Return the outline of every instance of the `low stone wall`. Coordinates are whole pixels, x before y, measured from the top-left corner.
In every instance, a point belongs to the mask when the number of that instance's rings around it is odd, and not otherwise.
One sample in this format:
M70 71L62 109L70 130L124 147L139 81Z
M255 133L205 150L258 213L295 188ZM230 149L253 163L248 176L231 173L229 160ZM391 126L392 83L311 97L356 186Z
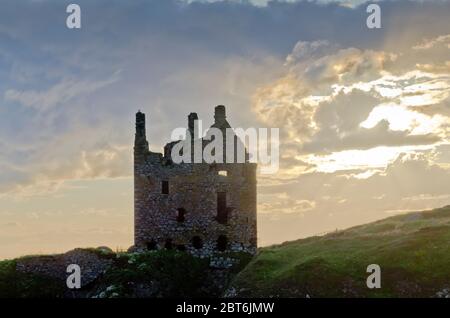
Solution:
M81 286L83 287L91 283L104 273L113 262L113 260L106 257L102 257L100 253L106 253L102 250L98 250L75 249L63 254L44 256L34 256L18 259L16 265L16 270L25 273L30 273L50 277L59 280L65 284L66 280L70 273L67 273L67 266L71 264L76 264L80 266L81 272Z

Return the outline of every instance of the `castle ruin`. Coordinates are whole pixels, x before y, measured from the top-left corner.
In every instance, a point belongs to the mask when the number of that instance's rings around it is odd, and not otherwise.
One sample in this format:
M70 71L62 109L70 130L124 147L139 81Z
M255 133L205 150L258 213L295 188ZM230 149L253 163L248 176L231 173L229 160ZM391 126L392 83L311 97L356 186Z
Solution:
M174 163L171 157L172 147L181 140L168 143L164 148L164 154L150 151L146 137L145 114L139 111L136 115L136 127L134 151L134 206L135 248L151 250L156 249L179 249L201 257L211 256L221 252L240 251L255 254L257 245L256 190L256 163L248 163L248 155L244 163L205 163ZM226 119L225 107L220 105L215 108L214 123L211 127L217 128L223 131L231 127ZM185 133L194 137L194 125L198 117L195 112L188 115L188 128ZM200 137L202 146L207 145L210 140Z

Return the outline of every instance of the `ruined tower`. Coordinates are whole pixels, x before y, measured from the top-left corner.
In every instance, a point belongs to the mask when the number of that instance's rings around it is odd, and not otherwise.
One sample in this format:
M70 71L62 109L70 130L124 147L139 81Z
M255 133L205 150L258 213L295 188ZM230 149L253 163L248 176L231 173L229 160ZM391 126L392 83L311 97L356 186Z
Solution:
M171 156L171 151L174 145L181 141L170 142L164 148L164 154L150 151L146 136L145 115L139 111L136 115L136 130L134 152L135 249L177 249L187 251L196 256L210 256L217 253L233 251L241 251L255 254L257 245L256 212L256 164L248 162L248 155L243 163L205 163L174 163ZM211 127L224 131L231 127L226 119L225 107L221 105L215 108L214 123ZM195 112L188 115L187 134L194 136L195 121L199 118ZM200 137L202 148L210 142Z

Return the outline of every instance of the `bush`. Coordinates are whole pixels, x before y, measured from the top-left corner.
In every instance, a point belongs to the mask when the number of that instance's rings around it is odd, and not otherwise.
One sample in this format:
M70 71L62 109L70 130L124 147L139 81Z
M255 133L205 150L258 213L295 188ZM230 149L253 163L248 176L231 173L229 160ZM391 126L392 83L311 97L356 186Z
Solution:
M150 285L156 281L160 287L157 296L161 297L206 296L202 295L201 288L204 283L208 268L208 261L196 258L186 253L175 251L160 250L160 251L150 252L138 254L119 254L117 258L115 266L111 267L105 274L103 285L110 285L121 286L125 294L120 296L133 296L133 286L137 284L145 284Z

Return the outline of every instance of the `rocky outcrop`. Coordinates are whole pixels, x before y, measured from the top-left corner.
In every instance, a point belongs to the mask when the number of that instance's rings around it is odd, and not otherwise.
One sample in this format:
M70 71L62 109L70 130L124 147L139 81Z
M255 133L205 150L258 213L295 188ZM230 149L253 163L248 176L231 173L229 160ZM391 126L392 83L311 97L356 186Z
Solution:
M194 256L188 253L174 250L144 251L131 253L127 252L114 253L108 248L75 249L63 254L54 255L28 256L0 263L0 294L19 298L23 297L80 298L110 298L187 297L216 297L221 296L231 280L248 262L251 257L248 253L242 252L223 253L220 257L207 258ZM75 288L67 285L68 278L73 278L74 271L67 268L72 264L80 266L81 276L81 288ZM9 281L14 283L2 285L1 281ZM73 284L74 280L69 279Z
M107 250L106 248L100 248L98 249L74 249L63 254L43 256L31 256L18 259L16 263L16 271L23 273L28 273L53 278L65 285L69 273L67 273L67 267L71 264L75 264L81 267L81 286L84 287L95 281L98 277L104 273L113 262L110 255L114 255L111 250Z

